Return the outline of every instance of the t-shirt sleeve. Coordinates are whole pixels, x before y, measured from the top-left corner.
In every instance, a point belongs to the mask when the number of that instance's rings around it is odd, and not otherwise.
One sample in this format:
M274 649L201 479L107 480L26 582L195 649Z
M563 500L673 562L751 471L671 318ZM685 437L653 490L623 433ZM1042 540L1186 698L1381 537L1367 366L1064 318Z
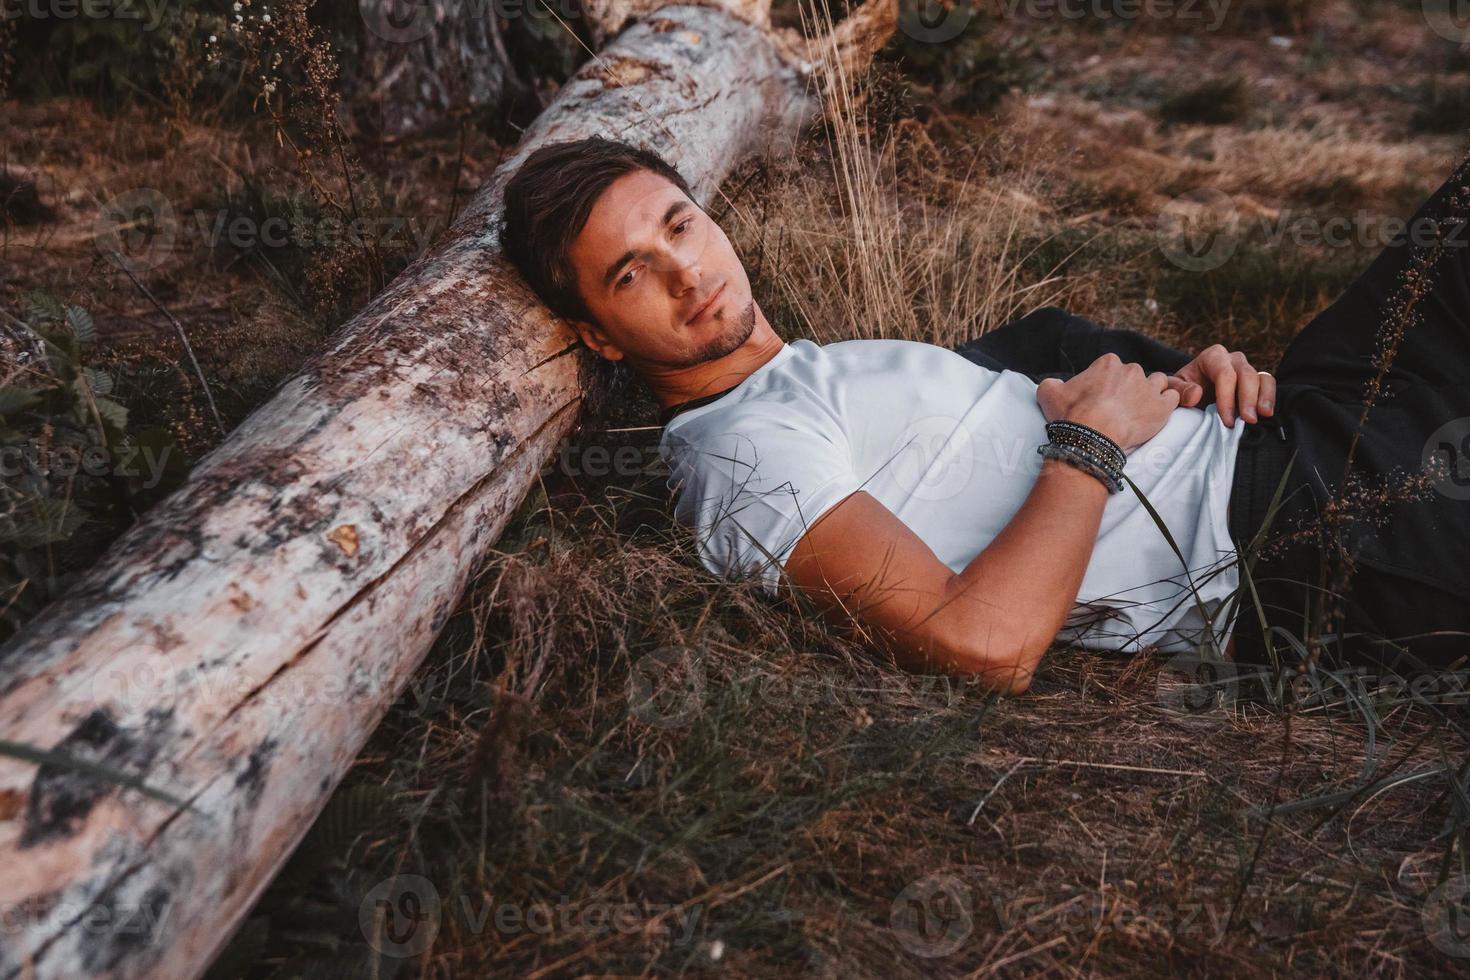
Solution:
M795 427L780 420L735 421L718 428L698 425L684 437L670 436L665 456L670 466L669 486L678 493L674 516L694 532L701 564L717 575L736 577L756 571L768 593L775 594L786 560L807 529L836 504L862 486L853 470L850 449L840 432Z

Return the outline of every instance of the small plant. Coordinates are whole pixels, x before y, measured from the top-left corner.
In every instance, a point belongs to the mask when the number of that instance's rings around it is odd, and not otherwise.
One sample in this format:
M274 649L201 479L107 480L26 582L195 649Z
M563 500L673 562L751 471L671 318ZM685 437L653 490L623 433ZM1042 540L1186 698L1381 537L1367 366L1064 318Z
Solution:
M1164 101L1159 108L1159 115L1165 123L1219 125L1241 122L1250 110L1249 92L1243 79L1238 76L1227 76L1208 80Z
M0 379L0 641L6 638L67 587L73 575L88 564L153 501L176 485L186 469L182 455L162 428L131 432L127 407L114 396L116 378L96 365L90 353L97 336L91 313L80 307L64 304L48 293L32 292L26 321L11 317L4 333L10 367Z
M1033 57L1033 44L1027 36L1006 36L997 29L998 17L985 7L960 0L905 0L900 9L900 27L888 46L911 79L933 88L940 103L966 112L989 112L1013 89L1027 90L1041 78L1042 71Z

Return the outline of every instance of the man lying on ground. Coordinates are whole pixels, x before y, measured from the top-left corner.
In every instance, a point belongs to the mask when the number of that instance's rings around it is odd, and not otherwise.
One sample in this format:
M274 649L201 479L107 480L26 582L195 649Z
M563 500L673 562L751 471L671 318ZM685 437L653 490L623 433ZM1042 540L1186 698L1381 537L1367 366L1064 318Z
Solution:
M1322 547L1308 534L1260 558L1244 587L1238 556L1263 535L1267 506L1281 483L1283 524L1305 528L1342 484L1381 325L1393 316L1399 280L1413 259L1404 243L1388 246L1353 286L1294 339L1273 377L1217 343L1192 357L1129 330L1109 330L1048 306L956 349L905 340L783 341L763 316L741 262L723 231L694 201L680 174L654 153L597 137L545 146L530 154L505 188L503 251L537 293L600 357L626 361L664 408L660 453L670 465L676 517L695 532L702 564L719 575L758 573L772 594L784 575L836 621L859 626L908 668L979 676L999 691L1024 692L1045 652L1057 641L1098 649L1220 650L1260 659L1275 636L1304 637L1310 598L1329 592L1346 607L1346 625L1333 634L1350 657L1380 655L1361 635L1401 638L1392 649L1444 663L1458 655L1458 638L1433 637L1410 648L1401 637L1431 630L1470 631L1470 493L1454 496L1460 469L1425 495L1386 503L1387 519L1343 531L1358 568L1346 592L1318 577ZM1387 375L1389 390L1358 435L1354 463L1373 478L1419 470L1435 439L1470 450L1470 257L1448 244L1435 254L1434 279ZM1459 182L1453 176L1414 218L1439 228Z

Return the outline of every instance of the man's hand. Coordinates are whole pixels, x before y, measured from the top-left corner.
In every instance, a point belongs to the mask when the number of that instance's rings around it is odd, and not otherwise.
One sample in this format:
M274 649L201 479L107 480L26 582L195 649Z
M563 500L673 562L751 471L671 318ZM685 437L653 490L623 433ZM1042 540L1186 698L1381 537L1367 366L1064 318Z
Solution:
M1037 402L1048 422L1064 418L1092 427L1112 439L1124 453L1131 453L1162 429L1181 400L1181 392L1161 370L1146 375L1138 362L1123 362L1116 353L1108 352L1099 357L1085 369L1065 381L1054 378L1042 379L1036 391Z
M1237 414L1249 423L1257 423L1261 415L1273 415L1276 396L1275 377L1252 368L1242 351L1228 351L1222 344L1215 344L1203 350L1190 362L1169 378L1169 385L1180 392L1180 406L1191 407L1198 405L1212 393L1218 414L1225 425L1233 428Z

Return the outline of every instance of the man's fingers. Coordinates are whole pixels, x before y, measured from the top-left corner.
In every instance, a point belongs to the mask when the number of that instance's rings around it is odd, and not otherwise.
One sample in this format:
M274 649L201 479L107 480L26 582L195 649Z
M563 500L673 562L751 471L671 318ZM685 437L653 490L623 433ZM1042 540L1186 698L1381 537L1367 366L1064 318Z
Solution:
M1265 415L1272 415L1274 411L1276 395L1276 380L1274 376L1268 373L1260 372L1260 379L1261 386L1258 404L1261 413Z
M1216 394L1215 405L1223 424L1229 427L1234 427L1236 400L1236 373L1234 369L1226 367L1212 377Z
M1199 384L1172 374L1168 379L1168 386L1175 389L1180 393L1180 404L1188 407L1198 403L1203 394L1203 389Z
M1238 404L1241 416L1251 423L1259 422L1257 406L1260 387L1260 373L1253 369L1247 368L1238 372Z

